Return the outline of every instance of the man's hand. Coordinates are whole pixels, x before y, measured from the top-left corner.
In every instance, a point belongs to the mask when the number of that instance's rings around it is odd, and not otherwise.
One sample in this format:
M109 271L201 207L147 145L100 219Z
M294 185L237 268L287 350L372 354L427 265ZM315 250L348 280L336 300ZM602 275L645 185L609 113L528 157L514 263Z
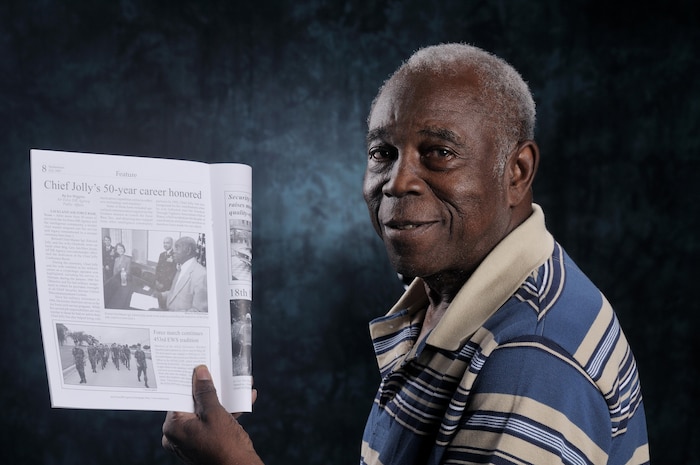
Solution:
M235 416L231 414L219 403L210 374L206 366L200 365L194 369L193 380L194 413L168 412L164 421L162 443L163 447L178 456L184 463L192 465L264 465L255 451L249 436L237 421ZM253 403L257 392L253 389Z

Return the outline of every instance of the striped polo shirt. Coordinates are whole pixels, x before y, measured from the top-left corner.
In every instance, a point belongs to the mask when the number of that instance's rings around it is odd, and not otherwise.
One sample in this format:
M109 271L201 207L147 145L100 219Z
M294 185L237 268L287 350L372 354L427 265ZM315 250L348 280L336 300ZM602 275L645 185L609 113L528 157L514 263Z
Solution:
M381 465L444 464L649 464L648 441L639 379L635 361L611 305L547 232L541 207L533 205L533 214L494 248L457 294L437 326L421 342L417 340L428 303L423 282L417 278L387 315L371 322L370 329L382 379L363 434L361 464Z

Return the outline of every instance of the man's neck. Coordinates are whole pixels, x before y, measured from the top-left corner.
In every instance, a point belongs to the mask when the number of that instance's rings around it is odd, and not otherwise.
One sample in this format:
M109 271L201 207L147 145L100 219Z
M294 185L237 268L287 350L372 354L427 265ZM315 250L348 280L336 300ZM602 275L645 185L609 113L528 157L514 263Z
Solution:
M423 278L425 289L429 302L419 336L418 340L422 340L440 321L452 301L472 273L460 272L448 272L432 276Z
M422 278L424 282L425 288L431 307L438 309L442 307L447 307L471 275L472 271L450 271Z

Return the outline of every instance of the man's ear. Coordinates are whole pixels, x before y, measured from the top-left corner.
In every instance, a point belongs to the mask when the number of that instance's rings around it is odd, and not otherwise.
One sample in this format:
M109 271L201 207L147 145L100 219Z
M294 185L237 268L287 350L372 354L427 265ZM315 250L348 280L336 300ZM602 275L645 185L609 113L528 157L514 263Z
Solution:
M539 149L536 143L531 140L527 140L520 143L516 149L511 154L506 167L506 179L508 179L508 193L509 201L511 206L517 206L526 199L530 197L532 184L536 173L539 161Z

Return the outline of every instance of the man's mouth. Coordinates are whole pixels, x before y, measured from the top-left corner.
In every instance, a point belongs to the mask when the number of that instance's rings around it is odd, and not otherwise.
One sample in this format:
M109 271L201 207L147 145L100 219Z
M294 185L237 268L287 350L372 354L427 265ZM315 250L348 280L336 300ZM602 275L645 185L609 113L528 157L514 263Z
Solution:
M413 231L427 227L435 223L431 221L404 221L392 220L384 223L384 226L387 231Z
M386 225L389 227L399 230L408 230L417 228L420 225L416 224L399 224L401 225L396 225L390 226L392 225Z

